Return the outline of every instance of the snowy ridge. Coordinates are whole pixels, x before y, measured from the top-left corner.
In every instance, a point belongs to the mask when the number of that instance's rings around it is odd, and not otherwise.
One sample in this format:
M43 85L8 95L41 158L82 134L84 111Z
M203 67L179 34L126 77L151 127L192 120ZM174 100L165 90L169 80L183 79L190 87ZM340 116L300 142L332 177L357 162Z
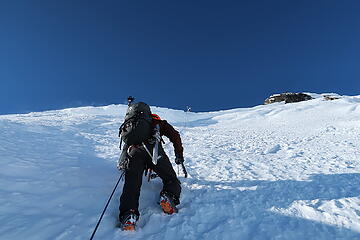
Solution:
M121 182L94 239L296 239L360 239L360 96L342 96L339 100L325 101L319 95L313 94L316 98L309 101L290 104L278 103L250 108L204 113L191 113L152 106L152 111L173 124L182 134L185 152L185 163L190 176L186 179L180 174L183 190L178 214L171 216L164 215L156 203L161 186L160 180L143 181L140 204L141 216L136 233L123 233L115 227L118 213L119 198L122 187ZM119 175L115 167L119 155L117 131L126 110L126 105L112 105L104 107L86 107L17 115L0 116L1 133L0 138L0 239L88 239ZM172 146L168 142L165 147L170 159L174 158Z

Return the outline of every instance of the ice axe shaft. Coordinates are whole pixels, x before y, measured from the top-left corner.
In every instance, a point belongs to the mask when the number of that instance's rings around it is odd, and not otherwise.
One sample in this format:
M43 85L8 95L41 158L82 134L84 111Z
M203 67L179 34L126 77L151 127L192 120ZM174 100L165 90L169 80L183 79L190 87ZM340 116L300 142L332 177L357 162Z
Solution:
M187 174L188 176L184 163L181 163L182 169L185 176L185 178L187 178Z
M154 139L155 137L155 143L153 151L152 160L153 164L156 165L158 160L158 153L159 143L161 140L160 131L160 127L158 123L157 126L156 124L154 131L155 129Z

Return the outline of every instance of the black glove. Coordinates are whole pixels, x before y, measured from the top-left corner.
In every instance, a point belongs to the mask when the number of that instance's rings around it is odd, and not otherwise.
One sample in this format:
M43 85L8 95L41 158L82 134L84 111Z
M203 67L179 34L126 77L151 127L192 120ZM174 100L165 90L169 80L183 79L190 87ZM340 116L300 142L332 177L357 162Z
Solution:
M183 163L184 162L184 158L182 157L176 157L175 159L175 163L178 165Z

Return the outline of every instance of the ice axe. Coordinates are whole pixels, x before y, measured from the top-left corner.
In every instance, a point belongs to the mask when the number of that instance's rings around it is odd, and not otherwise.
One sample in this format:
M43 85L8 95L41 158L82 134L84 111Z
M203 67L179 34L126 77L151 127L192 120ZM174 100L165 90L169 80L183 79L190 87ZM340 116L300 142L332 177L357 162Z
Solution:
M185 176L186 179L187 177L187 173L184 163L181 163L182 169Z

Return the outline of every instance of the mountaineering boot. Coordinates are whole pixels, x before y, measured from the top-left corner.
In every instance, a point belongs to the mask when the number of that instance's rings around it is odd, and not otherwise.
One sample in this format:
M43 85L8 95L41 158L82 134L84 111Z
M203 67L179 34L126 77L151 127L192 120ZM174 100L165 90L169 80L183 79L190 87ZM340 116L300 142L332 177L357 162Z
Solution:
M174 195L170 193L165 191L162 191L160 194L160 205L164 213L171 215L171 214L179 212L178 211L178 209L176 207L175 200L176 202Z
M132 209L128 211L120 217L120 226L123 231L135 231L135 229L136 223L139 217L136 213L135 210Z

